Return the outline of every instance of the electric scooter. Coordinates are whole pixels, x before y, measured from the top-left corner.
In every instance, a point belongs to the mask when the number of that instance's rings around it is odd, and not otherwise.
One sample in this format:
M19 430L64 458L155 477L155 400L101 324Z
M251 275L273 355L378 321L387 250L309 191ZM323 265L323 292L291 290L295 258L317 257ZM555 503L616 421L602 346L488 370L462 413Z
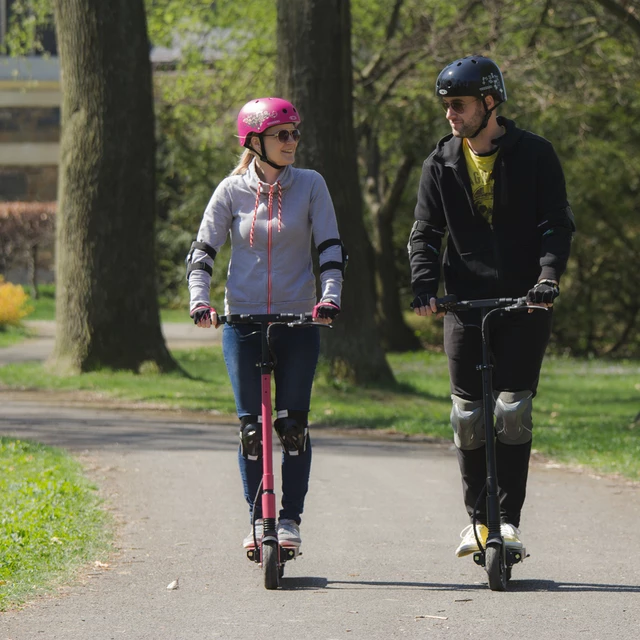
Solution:
M261 361L255 365L260 367L261 381L263 476L254 504L261 498L263 522L263 536L259 540L256 535L255 515L253 524L254 548L247 551L247 557L262 566L265 589L278 589L280 580L284 574L285 562L296 558L300 552L297 548L283 547L278 542L277 529L276 498L274 488L272 431L271 374L277 364L270 348L270 328L278 324L293 327L315 326L331 328L329 324L315 323L310 314L301 314L284 313L280 314L235 314L217 317L220 324L258 324L257 332L261 334Z
M482 375L483 407L486 441L486 463L487 475L485 488L486 498L488 536L484 547L477 534L475 515L472 523L479 551L474 553L473 558L475 563L485 568L490 589L494 591L505 591L512 572L512 567L523 560L525 556L521 551L506 548L500 530L500 504L499 500L496 456L493 389L492 380L492 366L490 360L491 351L488 330L489 321L492 315L499 311L510 313L525 312L532 310L547 311L544 307L526 305L526 298L499 298L459 301L452 294L436 300L438 311L465 311L479 309L481 313L482 355L482 363L477 366Z

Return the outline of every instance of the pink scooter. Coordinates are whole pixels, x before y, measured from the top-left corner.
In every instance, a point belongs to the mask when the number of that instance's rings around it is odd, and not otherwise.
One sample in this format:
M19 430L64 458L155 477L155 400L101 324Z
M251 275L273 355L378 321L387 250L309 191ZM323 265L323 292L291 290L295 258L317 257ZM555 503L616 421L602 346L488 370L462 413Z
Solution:
M262 503L263 527L263 536L261 540L257 540L255 522L253 523L254 541L255 547L247 551L248 558L262 566L264 577L264 585L266 589L278 589L280 579L283 575L285 562L298 556L298 549L280 546L277 537L277 527L276 498L274 488L272 440L271 374L275 367L274 359L270 349L270 327L280 324L292 327L316 326L330 328L329 325L314 322L310 314L285 314L235 314L217 317L220 324L258 324L262 342L260 369L261 375L263 474L256 501L260 496Z

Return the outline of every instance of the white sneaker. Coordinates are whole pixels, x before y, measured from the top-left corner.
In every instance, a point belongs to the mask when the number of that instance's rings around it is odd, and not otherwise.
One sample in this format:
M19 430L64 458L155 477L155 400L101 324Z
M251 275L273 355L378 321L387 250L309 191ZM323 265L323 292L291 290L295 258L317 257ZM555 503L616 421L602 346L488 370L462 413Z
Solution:
M510 523L501 523L500 532L505 544L505 547L512 550L520 551L524 551L524 545L520 539L521 531Z
M286 519L281 519L278 523L277 531L278 541L282 547L297 548L301 545L300 531L299 526L294 520Z
M257 519L255 523L255 539L259 545L261 540L263 536L263 532L264 528L262 519ZM243 547L246 549L251 549L255 548L254 537L254 528L252 527L248 535L244 538L243 543Z
M457 557L463 557L473 553L479 551L478 545L472 524L470 524L462 530L460 536L462 540L455 552ZM476 530L478 537L483 545L485 545L488 534L488 528L483 524L476 524Z

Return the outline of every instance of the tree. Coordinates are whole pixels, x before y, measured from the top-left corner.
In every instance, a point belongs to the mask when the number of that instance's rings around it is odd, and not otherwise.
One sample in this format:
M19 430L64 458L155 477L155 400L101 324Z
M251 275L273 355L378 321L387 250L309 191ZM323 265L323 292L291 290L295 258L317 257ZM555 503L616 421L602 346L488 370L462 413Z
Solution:
M637 38L640 39L640 7L637 6L637 0L595 0L595 2L604 8L608 12L617 18L624 24L628 25L634 33Z
M87 371L103 367L136 370L149 361L162 372L177 367L166 347L160 326L155 269L155 156L153 96L144 0L54 0L54 13L60 57L63 94L61 152L57 230L56 313L58 328L52 363L58 370Z
M332 332L323 341L324 354L329 358L334 375L359 383L392 381L393 377L384 355L375 323L376 299L373 275L373 252L363 220L361 195L357 170L352 108L352 87L350 2L342 0L278 0L278 20L277 24L278 52L277 91L293 101L299 109L304 123L305 139L298 152L300 165L316 169L324 176L335 205L340 231L350 256L342 301L343 311Z

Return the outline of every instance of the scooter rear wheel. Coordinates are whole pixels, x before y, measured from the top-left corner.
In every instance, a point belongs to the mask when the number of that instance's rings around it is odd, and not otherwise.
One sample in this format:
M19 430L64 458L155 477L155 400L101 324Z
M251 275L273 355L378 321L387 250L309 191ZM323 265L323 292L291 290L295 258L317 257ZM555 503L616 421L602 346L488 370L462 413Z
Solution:
M264 577L264 587L269 590L277 589L279 585L279 578L280 576L278 560L278 544L274 541L269 541L262 544L262 561Z
M492 591L506 591L508 578L508 570L505 559L504 548L502 545L488 545L485 550L485 566L488 577L489 586Z

